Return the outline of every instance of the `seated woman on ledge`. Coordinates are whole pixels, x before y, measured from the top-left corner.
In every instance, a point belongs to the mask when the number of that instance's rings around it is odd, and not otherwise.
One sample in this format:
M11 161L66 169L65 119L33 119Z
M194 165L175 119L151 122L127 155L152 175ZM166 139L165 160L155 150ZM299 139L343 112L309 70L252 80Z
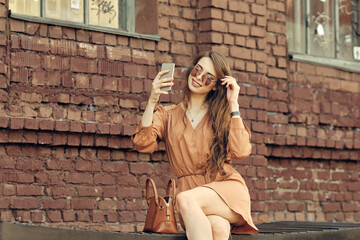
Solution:
M159 105L155 113L153 112L161 94L169 94L159 89L166 86L173 86L172 79L160 79L167 71L159 72L153 81L151 94L143 116L133 136L133 141L137 150L141 152L151 153L156 150L158 141L162 140L165 144L167 153L172 169L178 178L177 199L176 205L182 221L188 240L211 239L228 239L230 232L238 233L255 234L258 230L252 220L250 210L250 198L248 189L242 177L230 164L232 159L240 159L248 156L251 152L250 131L240 116L239 110L238 99L240 88L235 79L230 76L230 68L224 56L216 52L206 52L195 58L188 72L182 100L179 104L165 107Z

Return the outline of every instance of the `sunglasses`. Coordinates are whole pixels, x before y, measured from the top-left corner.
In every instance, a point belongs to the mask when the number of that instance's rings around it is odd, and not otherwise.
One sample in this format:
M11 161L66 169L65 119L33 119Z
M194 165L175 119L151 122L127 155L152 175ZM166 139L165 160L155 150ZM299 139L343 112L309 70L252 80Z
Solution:
M215 82L218 80L213 76L208 73L206 73L202 75L201 79L203 83L207 86L211 84L211 82ZM194 77L198 77L200 75L204 72L203 68L199 65L196 65L192 70L190 73L190 75Z

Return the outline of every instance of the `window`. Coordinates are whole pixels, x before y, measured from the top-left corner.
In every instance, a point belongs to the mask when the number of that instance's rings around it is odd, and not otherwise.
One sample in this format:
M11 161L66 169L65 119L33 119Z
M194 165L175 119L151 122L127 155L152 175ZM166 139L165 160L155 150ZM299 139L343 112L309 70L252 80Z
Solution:
M360 37L359 0L287 0L287 35L289 52L292 54L305 55L329 59L334 59L343 61L350 61L355 62L360 60Z
M120 29L124 28L123 24L118 24L122 21L122 16L126 13L123 5L127 1L117 0L9 0L9 7L13 13L28 15L48 19L55 19L59 20L98 26Z
M24 20L65 26L107 32L123 35L134 36L158 41L160 37L157 33L157 1L136 0L9 0L9 7L11 11L11 17Z

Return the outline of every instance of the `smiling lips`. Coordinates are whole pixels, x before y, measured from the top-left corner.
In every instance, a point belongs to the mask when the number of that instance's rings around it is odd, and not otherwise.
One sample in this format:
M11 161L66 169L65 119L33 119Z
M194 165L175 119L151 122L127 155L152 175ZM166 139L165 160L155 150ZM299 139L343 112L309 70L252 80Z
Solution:
M192 79L192 84L195 88L199 88L203 86L195 80L193 79Z

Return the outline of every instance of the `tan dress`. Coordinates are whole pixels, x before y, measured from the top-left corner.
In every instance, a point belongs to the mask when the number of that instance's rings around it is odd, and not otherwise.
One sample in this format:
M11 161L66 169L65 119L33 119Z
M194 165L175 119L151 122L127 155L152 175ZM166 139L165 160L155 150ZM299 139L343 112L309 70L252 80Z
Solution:
M177 193L200 186L211 188L216 192L233 211L241 215L247 223L240 226L232 225L232 233L256 234L258 231L252 220L250 210L250 198L248 189L242 177L230 164L231 158L236 159L247 157L251 153L250 132L244 121L245 130L241 125L242 118L231 118L228 142L228 157L224 165L224 169L227 174L225 179L218 174L215 181L211 182L208 174L203 174L209 152L212 136L212 121L208 112L203 118L194 130L183 109L180 104L165 107L159 106L154 114L152 126L147 127L143 127L140 122L133 136L133 141L137 150L140 152L151 153L155 151L159 140L164 141L166 148L166 152L172 168L178 178L178 184Z

